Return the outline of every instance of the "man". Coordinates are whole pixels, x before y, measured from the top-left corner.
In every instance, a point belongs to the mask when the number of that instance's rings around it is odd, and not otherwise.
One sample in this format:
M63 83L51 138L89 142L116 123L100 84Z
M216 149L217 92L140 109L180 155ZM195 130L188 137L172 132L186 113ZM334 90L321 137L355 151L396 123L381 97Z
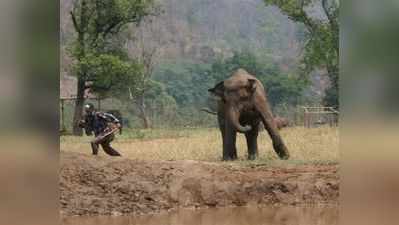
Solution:
M93 155L98 155L98 149L100 144L103 149L108 155L113 156L121 156L119 152L118 152L109 145L114 139L115 135L114 133L121 127L120 122L116 117L111 114L102 112L97 112L95 109L93 104L89 103L84 106L85 112L84 119L80 121L79 126L85 129L86 135L90 136L94 131L95 138L91 142L92 151Z

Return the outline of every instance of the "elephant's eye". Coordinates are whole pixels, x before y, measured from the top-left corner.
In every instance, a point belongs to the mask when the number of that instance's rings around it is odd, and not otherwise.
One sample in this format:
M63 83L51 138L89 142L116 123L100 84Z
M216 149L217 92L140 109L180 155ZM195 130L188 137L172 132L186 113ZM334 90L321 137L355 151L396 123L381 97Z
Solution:
M225 95L227 97L235 97L237 94L238 93L234 90L226 90Z

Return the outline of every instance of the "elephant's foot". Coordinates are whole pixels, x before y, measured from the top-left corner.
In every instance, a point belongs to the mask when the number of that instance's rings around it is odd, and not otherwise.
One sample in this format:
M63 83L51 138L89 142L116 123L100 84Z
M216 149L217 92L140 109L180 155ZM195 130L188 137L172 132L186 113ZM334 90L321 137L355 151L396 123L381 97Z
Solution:
M237 154L235 153L232 157L233 160L237 160L238 158Z
M290 158L289 154L285 155L280 156L280 159L283 160L288 160Z
M255 160L257 157L257 155L255 154L249 154L248 156L248 160Z
M231 150L233 151L228 151L224 153L223 154L223 161L231 161L236 160L238 159L237 154L237 150Z
M223 156L222 161L232 161L235 160L231 157L224 157Z
M237 160L237 156L223 156L222 162L223 161L232 161Z
M279 154L278 155L281 160L286 160L290 158L290 156L288 152L289 151L281 151L277 153Z
M275 151L281 160L285 160L289 159L290 156L288 150L285 145L281 142L279 143L273 143L273 146Z

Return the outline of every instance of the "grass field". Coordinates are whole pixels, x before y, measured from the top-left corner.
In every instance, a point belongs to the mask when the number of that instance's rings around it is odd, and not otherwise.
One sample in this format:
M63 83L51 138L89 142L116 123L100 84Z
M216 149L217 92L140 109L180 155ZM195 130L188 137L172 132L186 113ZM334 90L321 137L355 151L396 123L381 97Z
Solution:
M112 146L120 152L125 157L133 159L154 160L189 160L212 161L220 161L222 149L221 137L218 129L211 129L200 128L196 129L163 129L141 130L124 130L123 135L118 135ZM278 163L301 164L317 164L334 163L338 162L339 156L339 137L338 128L330 127L309 128L297 127L282 129L281 134L291 154L291 158L286 163L276 159L278 159L272 148L271 141L269 137L265 131L261 132L258 138L259 154L259 159L252 163L259 163L274 164ZM70 151L91 154L91 150L89 142L92 137L88 137L60 136L60 145L61 151ZM238 162L247 163L246 158L247 153L246 144L244 135L239 134L237 140L238 154L239 158ZM99 154L105 154L102 150Z

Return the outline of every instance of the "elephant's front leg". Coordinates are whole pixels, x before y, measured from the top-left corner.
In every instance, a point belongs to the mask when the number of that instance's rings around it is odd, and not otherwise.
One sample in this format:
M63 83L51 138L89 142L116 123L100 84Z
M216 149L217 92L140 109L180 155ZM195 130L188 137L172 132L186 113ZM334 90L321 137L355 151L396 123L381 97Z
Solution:
M223 160L233 160L237 159L236 139L236 137L237 133L233 127L233 126L228 123L226 123L225 126L223 144Z
M248 160L254 160L257 158L258 154L258 147L257 142L258 132L259 134L258 126L254 126L253 125L254 129L244 134L246 138L248 150Z

